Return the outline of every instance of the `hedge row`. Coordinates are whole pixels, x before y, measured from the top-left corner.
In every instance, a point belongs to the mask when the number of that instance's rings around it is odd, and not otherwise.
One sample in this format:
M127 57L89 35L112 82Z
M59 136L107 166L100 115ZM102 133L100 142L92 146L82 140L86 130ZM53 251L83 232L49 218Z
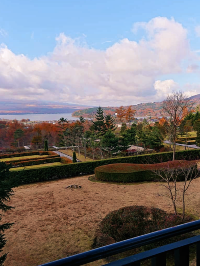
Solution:
M185 180L185 174L191 167L191 177L195 177L197 170L197 166L196 161L176 160L177 161L172 161L154 164L134 164L120 163L100 166L95 169L95 176L99 181L115 182L130 183L134 182L153 181L160 181L162 178L158 175L157 171L166 173L172 170L174 174L177 174L177 181Z
M61 157L61 163L66 164L72 163L72 160L68 159L70 158L65 157Z
M23 159L16 160L12 159L14 160L5 161L6 164L11 164L9 163L13 164L17 163L17 164L21 162L21 161L25 162L44 159L51 158L59 158L60 156L56 154L57 155L51 155L40 158L39 156L34 158L28 158L23 160Z
M13 163L12 161L11 165L12 163L12 167L18 167L29 166L42 164L51 163L57 162L61 162L61 158L60 156L56 156L52 157L52 156L50 157L46 157L42 159L38 159L34 160L33 159L24 161L17 161Z
M36 182L45 181L57 179L73 177L79 175L94 174L94 169L99 166L108 164L119 163L136 163L140 164L153 163L157 163L164 162L172 160L172 152L165 152L163 153L158 153L145 155L141 155L128 157L115 158L103 160L75 163L58 166L49 167L45 167L40 169L31 169L18 171L18 172L14 171L10 172L11 177L16 177L12 180L14 180L16 185L26 184ZM186 151L182 151L176 152L176 160L195 160L200 158L200 150L188 150Z
M37 155L55 155L55 153L51 151L32 151L30 152L17 153L9 154L2 154L0 155L0 159L5 158L20 157L26 156Z

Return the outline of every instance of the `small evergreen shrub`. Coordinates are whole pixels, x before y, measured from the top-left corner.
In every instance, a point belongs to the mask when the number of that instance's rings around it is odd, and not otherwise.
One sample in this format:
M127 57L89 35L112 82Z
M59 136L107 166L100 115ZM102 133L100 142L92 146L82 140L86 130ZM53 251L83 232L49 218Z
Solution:
M76 152L73 152L73 163L76 163L77 161L76 156Z

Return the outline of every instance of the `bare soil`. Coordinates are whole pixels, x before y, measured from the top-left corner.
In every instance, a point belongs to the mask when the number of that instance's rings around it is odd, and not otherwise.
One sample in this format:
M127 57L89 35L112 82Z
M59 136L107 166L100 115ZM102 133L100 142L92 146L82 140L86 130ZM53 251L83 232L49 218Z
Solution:
M13 227L5 232L7 241L4 251L9 253L4 266L33 266L38 265L91 249L94 234L99 222L110 212L125 206L137 205L152 206L157 207L169 212L173 212L172 205L166 190L161 183L143 183L124 185L93 182L88 180L88 176L82 176L73 178L22 186L14 189L14 194L11 198L10 205L16 208L3 214L3 222L14 222ZM192 182L187 194L186 203L187 212L195 215L198 219L200 215L200 198L199 194L200 188L200 177ZM80 185L80 189L65 188L71 184ZM102 261L92 263L92 265L100 265ZM179 182L178 186L183 185Z

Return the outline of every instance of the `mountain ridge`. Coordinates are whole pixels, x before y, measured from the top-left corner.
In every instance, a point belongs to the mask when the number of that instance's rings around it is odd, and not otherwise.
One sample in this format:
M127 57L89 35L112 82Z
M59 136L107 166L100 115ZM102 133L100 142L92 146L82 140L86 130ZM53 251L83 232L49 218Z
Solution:
M163 101L159 102L140 103L135 105L131 105L134 110L136 110L135 118L136 117L149 117L147 116L155 117L159 117L163 116L162 107ZM82 116L86 118L88 117L92 117L96 112L96 108L94 107L92 108L88 108L75 111L72 114L72 116L77 117ZM199 94L186 98L189 100L191 100L194 105L194 108L197 108L200 103L200 94ZM112 114L111 115L115 113L115 110L119 107L102 107L105 113L110 114ZM127 108L129 106L124 106L124 108Z

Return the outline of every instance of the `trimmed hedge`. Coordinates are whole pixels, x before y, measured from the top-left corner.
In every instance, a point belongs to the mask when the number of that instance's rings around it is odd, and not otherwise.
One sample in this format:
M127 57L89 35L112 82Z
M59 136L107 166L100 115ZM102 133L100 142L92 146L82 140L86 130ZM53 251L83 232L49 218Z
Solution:
M134 156L108 159L95 161L74 163L70 164L67 164L59 166L47 167L39 169L35 169L21 170L17 172L10 172L11 177L13 177L16 185L26 184L36 182L52 180L72 177L80 175L94 174L94 169L99 166L108 164L119 163L134 163L138 164L149 163L157 163L164 162L172 160L172 152L165 152L163 153L159 153L143 155ZM200 150L187 150L183 151L176 152L176 159L179 160L183 159L188 160L196 160L200 158Z
M14 167L18 167L29 166L43 164L57 162L61 162L61 157L59 156L53 156L49 157L46 157L42 159L38 159L34 160L33 159L24 161L17 161L13 163L12 161L11 163L13 168Z
M51 151L32 151L30 152L17 153L9 154L2 154L0 155L0 159L5 158L20 157L26 156L37 155L55 155L55 153Z
M182 161L171 161L162 163L154 164L131 164L123 163L106 165L95 168L95 176L97 180L111 182L115 182L130 183L134 182L153 181L161 180L161 179L158 175L157 176L155 171L157 170L161 170L165 171L165 169L177 169L178 171L179 167L182 170L177 172L178 176L178 180L184 180L185 177L184 172L187 171L188 167L192 166L196 168L196 161L189 162L185 160L180 160ZM196 173L196 171L195 170L193 173L194 177Z
M29 158L22 160L24 159L14 160L5 161L6 164L17 164L23 161L23 162L34 161L45 159L52 158L60 158L60 156L56 154L57 155L50 155L45 157L39 158L41 157Z

